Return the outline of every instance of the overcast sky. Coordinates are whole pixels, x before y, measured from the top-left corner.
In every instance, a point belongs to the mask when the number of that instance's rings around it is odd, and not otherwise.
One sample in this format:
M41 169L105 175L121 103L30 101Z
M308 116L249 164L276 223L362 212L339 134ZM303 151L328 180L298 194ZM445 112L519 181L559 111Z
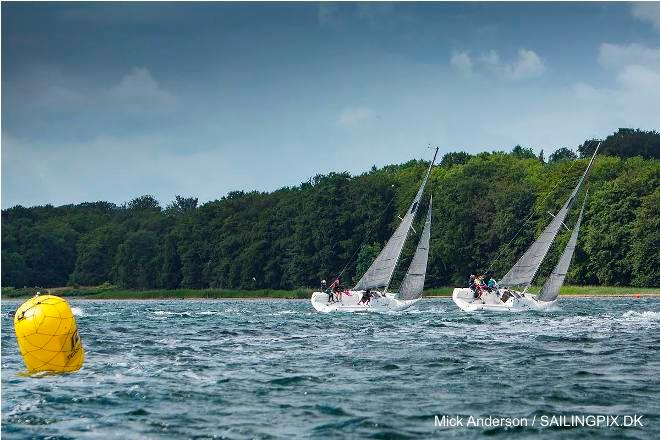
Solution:
M660 129L660 3L415 3L289 3L285 4L177 3L2 3L2 207L104 200L119 203L150 193L164 205L178 194L199 197L202 202L219 198L232 190L269 190L297 184L318 173L347 170L355 174L378 166L431 156L426 144L440 145L441 152L507 149L519 144L550 153L562 146L574 148L587 138L604 137L622 127Z

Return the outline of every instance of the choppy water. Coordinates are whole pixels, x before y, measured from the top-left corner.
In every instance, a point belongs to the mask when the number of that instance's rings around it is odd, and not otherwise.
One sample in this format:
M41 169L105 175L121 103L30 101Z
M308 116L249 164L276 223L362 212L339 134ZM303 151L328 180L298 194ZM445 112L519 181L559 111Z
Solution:
M76 374L25 378L9 312L19 304L2 302L2 438L50 437L55 438L376 438L475 437L483 435L531 437L543 432L548 438L589 437L660 438L660 298L635 299L562 299L560 310L543 314L467 314L458 310L449 299L424 300L407 313L362 315L314 313L307 301L249 301L233 300L183 301L72 301L87 357L84 368ZM539 426L541 415L644 415L642 428L564 428ZM518 417L537 418L534 427L446 428L434 426L435 415Z

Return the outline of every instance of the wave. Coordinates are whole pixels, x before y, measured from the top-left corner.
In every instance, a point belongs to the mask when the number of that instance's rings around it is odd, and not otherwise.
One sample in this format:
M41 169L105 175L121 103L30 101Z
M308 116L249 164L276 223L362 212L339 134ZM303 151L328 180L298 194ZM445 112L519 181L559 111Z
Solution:
M559 312L563 310L561 306L557 303L554 303L554 304L545 309L541 311L541 313L548 312Z
M579 343L586 343L597 342L604 339L608 338L605 336L599 338L595 338L587 336L571 336L563 334L561 335L543 335L538 335L535 339L540 342L556 342Z
M159 311L154 311L153 314L159 316L192 316L190 312L184 311L186 312L181 312L163 311L157 310Z
M644 311L640 312L636 311L628 311L623 314L622 317L630 320L639 321L660 321L660 312L656 311Z
M71 307L71 310L74 316L84 316L85 314L81 308L79 307L73 306L75 307Z
M321 380L317 377L313 376L306 376L299 375L295 376L292 376L280 378L273 379L268 382L272 385L277 385L281 386L292 385L309 381L314 382L318 382Z
M285 310L277 312L276 312L270 315L273 316L279 316L293 314L300 314L300 312L299 311L291 310Z
M34 399L23 401L18 403L8 412L5 414L9 417L27 412L31 410L38 410L45 401L45 398L39 397Z
M455 311L444 307L431 307L423 309L417 308L413 306L402 313L409 314L446 314L451 311ZM400 311L395 313L401 313Z

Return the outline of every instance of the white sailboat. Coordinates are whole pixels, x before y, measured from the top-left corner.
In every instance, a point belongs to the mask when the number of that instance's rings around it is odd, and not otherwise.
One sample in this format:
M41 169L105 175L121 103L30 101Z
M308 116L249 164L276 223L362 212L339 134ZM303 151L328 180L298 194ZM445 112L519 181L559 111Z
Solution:
M313 292L311 299L312 306L319 312L374 312L401 311L407 309L421 299L423 290L427 266L430 237L432 202L432 196L430 200L426 220L413 258L398 292L388 292L388 288L401 253L411 228L438 152L437 147L435 154L422 183L410 207L397 228L383 249L359 281L355 287L343 293L341 301L330 302L330 295L325 292ZM371 300L365 305L361 300L367 288L372 294Z
M490 292L484 291L480 298L475 298L474 291L469 288L455 288L452 297L457 306L465 311L506 311L547 310L556 304L560 289L564 281L574 252L587 199L586 194L576 223L573 228L571 236L556 266L537 295L531 294L528 290L561 227L566 227L564 222L577 197L577 195L589 173L600 146L599 142L587 167L569 198L542 233L523 255L498 283L498 288Z

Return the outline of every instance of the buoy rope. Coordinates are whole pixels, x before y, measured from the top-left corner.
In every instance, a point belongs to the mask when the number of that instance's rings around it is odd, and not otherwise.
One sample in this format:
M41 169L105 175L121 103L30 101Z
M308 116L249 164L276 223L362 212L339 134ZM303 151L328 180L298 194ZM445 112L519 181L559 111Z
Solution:
M19 317L16 318L19 320L19 321L25 318L25 313L29 310L41 304L41 301L39 301L22 311Z

